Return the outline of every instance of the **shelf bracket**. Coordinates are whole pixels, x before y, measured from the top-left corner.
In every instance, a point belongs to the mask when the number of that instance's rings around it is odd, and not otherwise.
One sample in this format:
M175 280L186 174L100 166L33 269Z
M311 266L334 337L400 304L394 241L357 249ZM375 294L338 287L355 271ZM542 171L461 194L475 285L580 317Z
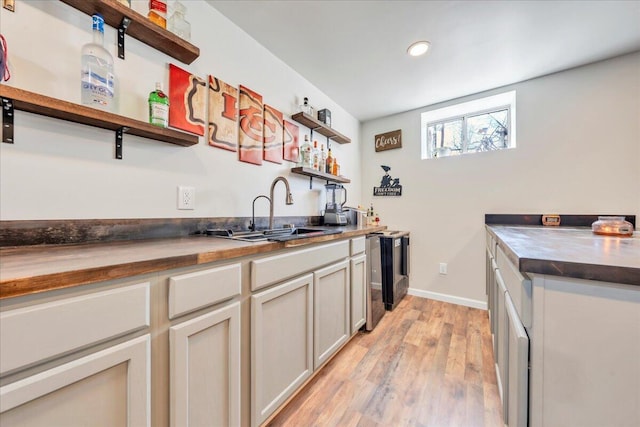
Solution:
M313 188L313 178L311 175L309 178L309 189L312 190Z
M118 28L118 58L125 60L125 34L127 29L131 22L131 19L125 16L124 16Z
M13 100L9 98L2 97L2 116L3 120L2 125L2 142L14 144L14 107Z
M124 127L121 127L116 130L115 143L115 158L121 160L123 157L123 133L127 131L130 128L122 126Z

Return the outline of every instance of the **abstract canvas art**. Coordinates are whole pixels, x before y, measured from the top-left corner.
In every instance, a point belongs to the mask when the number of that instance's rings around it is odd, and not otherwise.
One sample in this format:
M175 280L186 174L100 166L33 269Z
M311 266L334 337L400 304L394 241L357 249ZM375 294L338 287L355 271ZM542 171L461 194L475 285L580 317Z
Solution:
M237 151L238 142L238 127L237 123L238 113L238 89L209 74L209 101L208 124L208 141L209 145L231 151Z
M258 165L262 165L263 155L263 105L262 96L245 87L240 84L239 97L239 160Z
M207 97L207 84L205 80L190 73L170 63L169 76L169 99L170 103L169 114L169 126L203 136L205 128L206 120L205 114Z
M284 127L283 140L284 144L283 149L283 159L289 161L294 162L298 162L299 152L299 128L297 125L286 120L284 120Z
M264 109L264 125L263 129L264 153L264 160L276 163L281 164L283 159L283 115L281 112L270 106L265 104Z

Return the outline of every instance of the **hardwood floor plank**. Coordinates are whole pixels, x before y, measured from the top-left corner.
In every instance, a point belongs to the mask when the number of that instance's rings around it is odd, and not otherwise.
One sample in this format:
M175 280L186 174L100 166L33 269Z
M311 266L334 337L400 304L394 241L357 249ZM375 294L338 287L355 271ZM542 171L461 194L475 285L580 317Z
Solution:
M325 367L268 425L273 426L363 427L394 426L429 427L492 427L502 426L501 406L496 383L492 344L487 315L485 311L407 295L393 312L387 312L374 331L367 333L360 332Z

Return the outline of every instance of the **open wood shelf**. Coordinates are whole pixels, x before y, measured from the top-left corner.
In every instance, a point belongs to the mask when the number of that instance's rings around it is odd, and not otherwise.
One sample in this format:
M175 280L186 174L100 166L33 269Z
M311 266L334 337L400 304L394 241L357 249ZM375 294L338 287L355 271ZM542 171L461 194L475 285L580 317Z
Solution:
M91 16L95 13L99 13L103 16L105 23L115 28L119 28L125 17L131 21L127 27L126 34L186 64L191 64L200 54L199 48L172 33L151 22L147 17L124 5L115 0L60 0L63 2Z
M330 127L311 116L302 112L292 115L291 119L326 137L340 144L346 144L351 143L351 139L341 134Z
M291 172L297 174L325 180L328 181L338 183L350 183L351 180L342 176L338 176L318 171L310 168L298 167L291 168Z
M116 131L121 130L129 134L186 147L198 144L198 136L171 129L157 127L148 123L111 113L80 105L0 84L0 97L12 100L14 109L42 115L73 122Z

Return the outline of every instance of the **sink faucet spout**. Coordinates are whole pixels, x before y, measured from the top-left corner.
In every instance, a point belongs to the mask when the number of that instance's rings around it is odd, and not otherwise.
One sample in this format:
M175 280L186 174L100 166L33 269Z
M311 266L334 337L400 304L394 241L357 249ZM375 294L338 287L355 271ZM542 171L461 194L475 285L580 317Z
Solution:
M270 192L270 208L269 225L269 229L273 229L274 223L274 190L277 182L281 181L285 184L286 190L286 198L285 202L288 206L293 204L293 198L290 189L289 183L287 179L282 176L277 176L273 181L271 185Z

